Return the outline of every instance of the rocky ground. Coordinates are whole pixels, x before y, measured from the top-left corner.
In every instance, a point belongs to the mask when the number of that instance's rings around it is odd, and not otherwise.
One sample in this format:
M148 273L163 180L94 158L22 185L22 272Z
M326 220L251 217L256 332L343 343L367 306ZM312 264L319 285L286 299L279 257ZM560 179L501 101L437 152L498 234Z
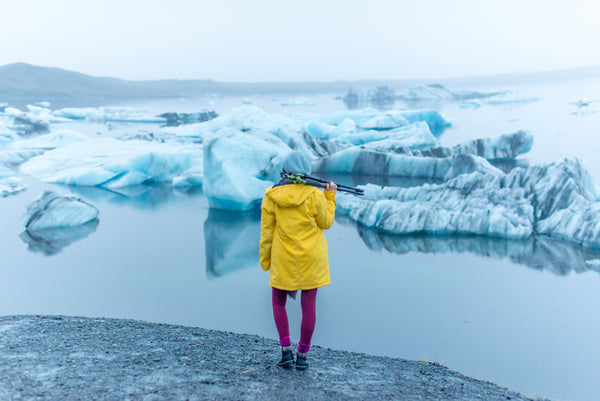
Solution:
M243 335L197 328L114 319L101 319L55 316L0 316L0 400L145 400L278 400L282 399L321 400L529 400L530 398L497 385L468 377L435 363L412 361L340 351L314 346L309 355L310 368L304 372L279 368L276 364L281 352L276 341L252 335Z

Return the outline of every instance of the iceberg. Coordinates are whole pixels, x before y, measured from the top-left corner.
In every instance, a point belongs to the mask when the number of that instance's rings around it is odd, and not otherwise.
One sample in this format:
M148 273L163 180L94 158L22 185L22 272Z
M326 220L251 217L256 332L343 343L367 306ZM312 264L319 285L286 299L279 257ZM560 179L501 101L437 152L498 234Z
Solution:
M428 126L425 122L415 122L402 127L386 130L370 130L339 135L333 138L332 141L343 144L347 144L355 146L369 144L376 142L386 141L387 145L400 146L411 148L428 146L430 147L436 145L436 139L432 134ZM373 145L377 149L377 145ZM382 147L380 142L379 147Z
M89 107L87 108L65 108L57 110L52 113L54 117L71 120L84 120L98 122L119 122L142 123L167 123L167 119L159 116L153 116L145 110L140 110L128 107Z
M7 127L21 136L29 136L35 134L45 133L50 131L50 125L53 123L58 123L68 121L67 119L54 116L51 110L43 107L31 105L27 105L28 111L24 112L11 107L5 107L4 114L13 118L12 124Z
M352 110L369 106L375 107L379 109L388 109L394 106L396 95L393 89L387 86L380 86L376 88L367 88L365 89L349 88L345 95L343 96L342 100L348 109Z
M41 197L29 205L26 212L20 220L28 232L34 232L39 230L62 227L72 227L81 225L91 221L97 219L99 212L95 207L82 199L74 196L58 194L52 191L45 191Z
M12 125L8 127L19 135L23 136L27 136L41 133L45 133L50 131L50 121L42 116L38 116L34 114L30 113L25 113L19 112L19 114L15 115L13 121Z
M373 109L363 109L361 110L354 110L324 113L319 115L312 116L312 120L329 125L338 126L345 120L352 120L359 127L373 125L380 123L383 125L383 119L392 119L403 125L410 123L421 122L425 122L433 133L440 133L452 124L439 111L431 109L403 110L393 110L383 113Z
M595 190L590 176L578 159L566 158L557 162L524 168L519 167L506 174L498 170L478 171L458 175L442 184L427 184L412 188L380 187L370 184L364 186L365 194L364 199L342 194L338 195L338 209L353 220L386 233L401 234L425 233L440 234L473 234L518 239L542 234L590 247L600 247L600 206L595 201Z
M167 182L171 183L175 180L189 179L189 182L200 183L202 174L202 147L178 144L141 141L137 140L123 141L106 137L82 142L78 142L48 151L27 161L20 166L21 173L45 182L58 183L69 185L100 186L108 188L118 188L152 182Z
M363 147L351 147L335 153L329 156L318 159L313 166L314 172L321 172L363 175L377 175L420 178L427 178L435 180L445 180L461 174L478 171L487 172L491 175L497 175L502 172L494 167L484 159L473 155L457 155L450 157L418 157L394 154L367 149Z
M177 126L182 125L199 123L209 121L219 116L215 111L203 110L204 111L193 113L185 113L169 112L158 115L158 117L165 119L167 126Z
M364 186L365 194L364 199L343 194L338 195L338 207L341 213L347 214L350 218L368 227L374 227L384 232L398 234L424 233L439 234L470 234L496 236L519 239L530 236L533 230L533 208L524 197L522 192L514 192L501 187L500 177L478 172L463 174L442 184L426 184L420 187L403 188L381 187L370 184Z
M409 147L399 147L395 146L388 148L382 148L381 151L389 151L397 154L401 154L413 156L440 157L449 157L464 154L469 154L479 156L489 160L509 160L517 157L530 151L533 145L533 135L527 131L521 130L514 133L502 135L497 137L477 139L451 147L444 147L440 146L425 148L424 147L413 149Z
M411 88L406 92L400 95L399 98L407 102L440 102L465 101L488 98L500 95L504 93L504 91L484 92L461 90L458 91L449 89L440 84L430 84L426 85L419 85Z
M204 178L203 189L210 206L214 208L243 211L253 208L263 197L265 189L278 179L283 158L292 150L280 140L267 132L256 130L245 132L230 128L224 128L218 132L206 136L204 140Z
M396 113L383 113L385 114L378 115L360 124L360 128L368 130L388 130L401 127L409 123L407 119L400 114Z

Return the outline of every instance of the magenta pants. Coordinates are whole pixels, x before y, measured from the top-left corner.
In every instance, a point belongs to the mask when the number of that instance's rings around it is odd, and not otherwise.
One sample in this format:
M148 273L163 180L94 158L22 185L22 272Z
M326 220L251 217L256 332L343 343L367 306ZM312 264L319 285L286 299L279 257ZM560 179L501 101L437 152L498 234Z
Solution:
M301 307L302 311L301 332L300 341L298 347L298 352L303 353L307 353L310 348L312 336L315 328L316 320L316 302L317 288L307 290L301 290ZM286 301L288 291L272 288L272 298L273 314L279 337L281 346L286 347L291 346L291 341L289 331L288 317L286 310Z

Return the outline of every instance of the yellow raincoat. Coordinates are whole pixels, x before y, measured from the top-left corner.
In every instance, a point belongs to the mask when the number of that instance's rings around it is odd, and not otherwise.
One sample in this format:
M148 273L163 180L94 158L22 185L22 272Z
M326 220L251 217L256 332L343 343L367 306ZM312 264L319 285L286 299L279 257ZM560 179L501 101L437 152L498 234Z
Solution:
M271 187L266 190L262 205L260 246L259 251L262 271L270 271L270 285L278 289L292 291L302 289L312 289L330 284L328 257L328 248L324 232L333 224L336 205L335 191L324 191L309 185L290 184Z

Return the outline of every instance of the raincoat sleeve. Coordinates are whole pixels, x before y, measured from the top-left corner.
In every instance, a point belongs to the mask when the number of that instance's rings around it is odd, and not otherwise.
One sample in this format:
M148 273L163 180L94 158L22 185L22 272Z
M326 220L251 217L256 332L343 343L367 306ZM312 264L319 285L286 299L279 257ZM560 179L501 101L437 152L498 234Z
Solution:
M271 251L275 222L274 205L270 198L269 199L266 195L263 200L261 211L261 229L259 249L259 253L261 269L267 272L270 268L271 260Z
M319 196L316 204L316 221L319 228L324 229L329 229L332 225L334 220L336 205L335 195L336 191L332 191L324 190L324 197Z

